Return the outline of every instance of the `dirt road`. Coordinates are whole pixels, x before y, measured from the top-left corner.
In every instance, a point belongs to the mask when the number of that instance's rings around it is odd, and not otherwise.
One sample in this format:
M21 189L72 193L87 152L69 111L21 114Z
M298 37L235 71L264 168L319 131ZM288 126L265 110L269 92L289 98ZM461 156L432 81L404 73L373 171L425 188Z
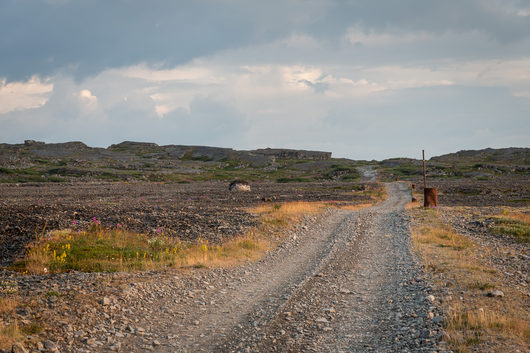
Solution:
M229 269L194 269L187 272L173 270L132 273L84 273L72 272L54 275L21 276L7 271L0 271L0 284L15 288L20 297L32 297L33 304L16 314L22 323L33 317L46 318L49 329L28 339L27 345L37 349L44 344L48 351L75 352L249 352L421 352L442 351L441 318L429 298L430 290L411 250L409 220L404 208L411 195L403 183L387 184L388 198L378 206L358 211L330 209L318 216L308 216L285 235L286 241L260 261Z
M306 352L361 352L378 351L399 352L404 351L429 352L437 349L436 343L441 337L436 310L428 298L429 290L411 252L408 222L404 207L410 196L404 184L393 183L387 186L389 198L379 206L361 211L330 211L307 227L291 235L291 240L261 261L235 270L219 270L204 274L185 283L181 280L166 284L162 281L157 284L153 301L145 309L147 316L135 325L141 327L139 335L131 335L121 346L126 351L142 351L148 348L158 352L236 351L261 352L279 351ZM428 317L430 311L435 315L433 319Z

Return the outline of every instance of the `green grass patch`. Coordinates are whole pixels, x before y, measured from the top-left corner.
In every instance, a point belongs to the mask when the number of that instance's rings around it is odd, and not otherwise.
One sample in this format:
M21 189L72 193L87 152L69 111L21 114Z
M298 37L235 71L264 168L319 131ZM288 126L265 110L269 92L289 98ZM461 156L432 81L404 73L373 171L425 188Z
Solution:
M530 242L530 224L520 220L508 218L494 218L495 225L493 228L493 232L499 234L508 234L514 236L517 241L521 242L526 243Z
M163 232L155 236L148 236L118 229L106 229L98 225L93 225L89 231L76 232L68 230L51 232L50 236L38 238L29 248L25 258L12 264L11 269L26 273L55 273L72 271L93 272L139 271L165 268L175 266L179 267L194 266L199 263L208 266L224 262L228 262L257 257L265 248L264 242L252 236L237 238L224 244L212 246L207 241L187 242L181 242L176 238L165 236ZM57 292L48 292L45 296L59 296Z
M472 289L485 290L492 289L496 288L496 284L488 282L476 281L468 285L469 288Z
M282 177L276 179L276 182L281 183L302 182L309 182L313 181L312 179L299 177Z

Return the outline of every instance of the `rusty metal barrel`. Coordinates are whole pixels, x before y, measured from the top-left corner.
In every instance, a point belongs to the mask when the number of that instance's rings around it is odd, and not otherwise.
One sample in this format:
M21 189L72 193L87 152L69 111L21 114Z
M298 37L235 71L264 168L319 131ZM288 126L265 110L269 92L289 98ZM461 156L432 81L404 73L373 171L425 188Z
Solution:
M438 193L438 189L436 188L424 188L424 207L437 207L438 205L438 201L437 197Z

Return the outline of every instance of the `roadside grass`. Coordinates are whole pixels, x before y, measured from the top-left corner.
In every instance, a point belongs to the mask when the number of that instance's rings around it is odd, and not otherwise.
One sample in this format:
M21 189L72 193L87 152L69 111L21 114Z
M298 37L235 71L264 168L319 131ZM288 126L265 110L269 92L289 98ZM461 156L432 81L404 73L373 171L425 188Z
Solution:
M16 298L6 297L2 297L0 300L0 317L4 317L11 318L7 322L3 321L0 325L0 349L5 350L10 349L13 344L17 341L21 340L23 335L21 331L17 320L15 316L15 312L16 308L20 305L20 301Z
M525 294L506 286L495 269L484 264L480 257L488 257L488 249L475 244L468 238L458 233L439 219L436 210L419 208L410 211L417 221L412 230L414 247L420 255L425 268L430 271L438 287L451 291L442 300L444 315L444 325L446 329L449 348L457 352L468 352L487 347L493 351L503 351L512 343L526 348L530 342L530 329ZM485 292L494 289L502 289L510 299L485 297Z
M15 262L9 268L23 273L34 274L56 273L72 271L91 272L107 272L140 271L170 268L199 267L229 267L245 261L257 260L278 243L285 228L299 222L303 215L320 213L328 207L334 207L355 210L370 206L371 204L354 205L347 202L334 202L330 201L314 202L301 202L268 203L248 210L258 216L258 226L248 230L243 234L219 244L209 244L207 240L198 239L196 242L182 241L175 237L165 235L161 230L155 237L129 231L122 228L104 228L94 217L94 222L87 230L81 231L66 229L47 232L43 230L28 247L24 258ZM383 193L379 192L378 197L382 198Z
M247 259L252 260L258 258L269 246L268 242L251 231L245 234L218 245L213 245L200 239L196 242L182 242L175 238L166 236L162 233L155 237L151 237L121 229L107 229L99 225L93 225L89 230L80 232L69 230L55 231L46 236L39 236L27 250L25 258L14 263L11 268L20 272L33 274L54 273L71 271L98 272L137 271L160 269L171 267L209 267L228 266L238 263Z
M280 226L287 226L295 222L298 222L303 215L321 213L329 203L321 202L315 202L295 201L297 202L269 203L265 204L249 209L249 212L260 215L261 224L266 224Z
M260 220L262 224L266 224L280 226L288 226L300 221L301 217L305 215L313 215L321 213L327 208L336 208L355 211L374 205L372 203L354 204L347 202L323 201L312 202L302 201L293 201L295 202L273 203L265 204L249 209L249 212L260 215ZM383 199L387 195L380 192L372 199L379 201Z
M495 224L493 228L493 232L499 234L508 234L514 236L515 240L519 242L526 243L530 243L530 213L526 212L519 212L509 211L505 209L501 215L496 215L493 219Z

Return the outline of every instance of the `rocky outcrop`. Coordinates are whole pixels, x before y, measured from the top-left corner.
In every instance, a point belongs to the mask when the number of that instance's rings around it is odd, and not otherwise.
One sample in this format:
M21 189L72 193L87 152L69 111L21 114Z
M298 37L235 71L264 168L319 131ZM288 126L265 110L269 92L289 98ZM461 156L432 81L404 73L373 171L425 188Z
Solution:
M304 150L282 149L275 149L268 148L264 149L258 149L250 152L267 156L273 156L278 158L293 159L323 160L327 160L331 158L332 154L331 152L312 151Z

